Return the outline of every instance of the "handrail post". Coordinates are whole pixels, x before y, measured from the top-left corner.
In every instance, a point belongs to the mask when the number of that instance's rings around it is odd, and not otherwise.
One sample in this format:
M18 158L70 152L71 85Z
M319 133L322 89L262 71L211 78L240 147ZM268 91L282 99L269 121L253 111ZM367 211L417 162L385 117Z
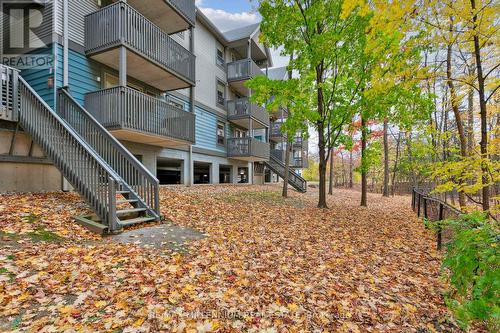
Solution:
M444 218L444 206L441 202L439 205L439 218L437 234L437 249L440 250L441 250L442 246L442 233L441 222Z
M424 213L424 218L427 219L428 217L427 202L427 201L426 197L422 198L424 199L423 203Z
M419 193L417 193L418 201L418 205L417 216L420 217L420 213L421 201L421 194Z
M115 232L118 228L117 222L116 219L117 218L116 213L116 184L115 180L111 177L109 177L108 180L108 229L110 233L111 233Z

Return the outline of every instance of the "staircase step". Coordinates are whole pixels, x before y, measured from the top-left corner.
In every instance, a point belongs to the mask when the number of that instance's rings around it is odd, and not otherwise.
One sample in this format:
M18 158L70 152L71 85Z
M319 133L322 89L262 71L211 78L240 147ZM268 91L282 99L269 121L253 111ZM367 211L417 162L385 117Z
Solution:
M117 204L130 203L134 203L139 201L136 199L125 199L123 200L117 200L116 202Z
M115 192L118 194L128 194L131 192L129 191L124 190L120 190Z
M124 215L133 213L146 211L146 208L135 208L131 209L117 210L116 213L118 215Z
M153 217L140 217L138 218L131 219L125 220L120 220L118 223L122 226L127 226L131 225L136 224L147 222L155 220L155 218Z

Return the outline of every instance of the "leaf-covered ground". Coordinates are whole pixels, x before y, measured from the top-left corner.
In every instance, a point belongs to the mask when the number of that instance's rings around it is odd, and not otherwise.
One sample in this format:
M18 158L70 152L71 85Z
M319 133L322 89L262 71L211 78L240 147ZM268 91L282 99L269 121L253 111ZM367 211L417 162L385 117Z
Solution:
M369 209L358 207L359 192L339 190L329 200L330 210L315 209L316 195L314 189L304 195L292 192L291 198L284 200L280 197L280 188L271 186L201 186L190 188L162 188L162 213L175 224L196 229L206 234L205 239L191 243L188 254L141 247L135 244L119 244L103 241L72 222L71 216L88 211L77 194L69 193L0 196L0 331L57 332L160 332L430 332L455 330L441 296L442 286L439 276L440 256L435 250L435 238L410 211L408 197L383 198L371 194Z

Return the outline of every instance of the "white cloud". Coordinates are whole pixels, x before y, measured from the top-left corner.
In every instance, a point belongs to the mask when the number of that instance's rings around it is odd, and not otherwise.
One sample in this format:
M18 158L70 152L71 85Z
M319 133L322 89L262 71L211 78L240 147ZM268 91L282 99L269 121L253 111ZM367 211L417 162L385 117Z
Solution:
M237 28L251 24L256 23L260 21L260 16L256 13L249 12L233 13L228 12L224 10L211 8L200 8L203 12L221 31L225 31Z
M198 6L202 6L203 2L203 0L195 0L195 5Z

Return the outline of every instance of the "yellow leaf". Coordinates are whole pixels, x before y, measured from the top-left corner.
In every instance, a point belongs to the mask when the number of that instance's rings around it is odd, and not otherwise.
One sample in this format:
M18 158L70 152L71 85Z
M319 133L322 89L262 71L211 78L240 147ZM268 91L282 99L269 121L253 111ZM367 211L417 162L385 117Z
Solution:
M100 300L102 301L97 301L94 303L95 307L100 308L102 308L108 304L106 303L108 302L104 301Z
M132 325L134 327L138 327L142 325L144 323L145 319L146 318L140 318L136 320Z

